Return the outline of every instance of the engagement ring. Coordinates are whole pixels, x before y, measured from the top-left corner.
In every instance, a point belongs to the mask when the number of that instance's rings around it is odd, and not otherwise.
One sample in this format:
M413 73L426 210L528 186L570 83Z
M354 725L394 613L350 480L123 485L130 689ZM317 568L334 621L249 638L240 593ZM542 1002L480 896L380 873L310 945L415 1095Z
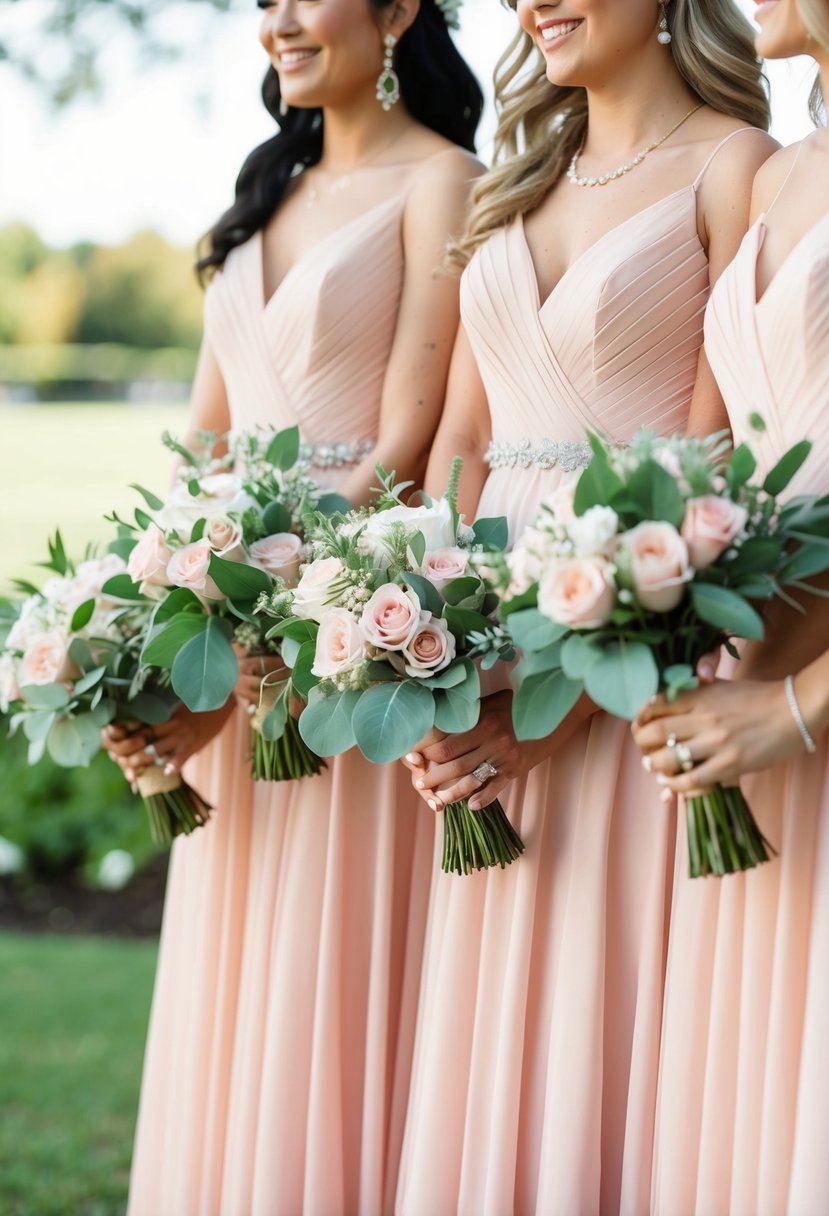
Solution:
M485 761L473 770L471 775L477 779L482 784L491 778L498 775L498 769L489 761Z
M153 742L148 742L145 747L145 753L151 757L156 766L163 766L166 762L165 758L158 753Z

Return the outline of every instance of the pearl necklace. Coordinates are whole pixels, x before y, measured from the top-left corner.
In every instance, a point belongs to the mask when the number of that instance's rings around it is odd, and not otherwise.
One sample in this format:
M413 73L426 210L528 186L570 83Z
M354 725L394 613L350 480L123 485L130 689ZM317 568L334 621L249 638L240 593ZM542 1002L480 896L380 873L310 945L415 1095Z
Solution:
M583 143L574 154L566 172L567 178L574 186L583 187L603 186L629 172L640 164L648 154L663 144L672 135L695 113L702 108L704 103L700 103L683 116L666 134L637 153L632 160L612 171L596 177L579 177L577 170L578 160L583 150Z

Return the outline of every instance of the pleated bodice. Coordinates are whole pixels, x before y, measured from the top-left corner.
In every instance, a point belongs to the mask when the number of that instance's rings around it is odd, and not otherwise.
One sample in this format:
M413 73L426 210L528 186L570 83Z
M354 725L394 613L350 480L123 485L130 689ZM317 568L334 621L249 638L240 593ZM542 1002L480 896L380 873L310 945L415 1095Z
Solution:
M242 430L258 425L278 428L298 423L304 441L327 443L376 437L383 383L396 325L404 267L401 226L406 194L397 195L377 205L316 243L290 268L268 301L264 298L262 232L233 250L208 290L205 306L205 332L218 361L227 391L233 430Z
M826 471L819 453L829 448L829 213L810 228L785 259L758 302L756 283L757 263L767 227L762 215L747 233L732 264L722 275L714 290L705 322L706 351L726 402L736 442L747 441L758 456L761 467L768 469L788 448L805 437L812 440L816 448L791 485L787 493L826 493ZM751 414L758 413L766 424L766 431L759 435L750 425Z

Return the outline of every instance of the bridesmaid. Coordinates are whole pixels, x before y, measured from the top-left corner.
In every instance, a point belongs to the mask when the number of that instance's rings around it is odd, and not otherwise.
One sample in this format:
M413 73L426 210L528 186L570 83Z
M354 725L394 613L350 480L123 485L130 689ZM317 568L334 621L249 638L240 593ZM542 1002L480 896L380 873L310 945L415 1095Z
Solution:
M670 705L660 702L644 711L633 731L662 782L678 793L766 769L742 783L752 809L780 856L756 871L705 884L685 879L685 856L679 851L671 928L656 1141L655 1203L665 1213L745 1212L765 1216L820 1216L829 1210L829 1054L825 1043L829 1020L829 751L825 732L829 719L829 614L824 600L804 594L805 616L779 605L768 621L766 643L748 648L732 682L717 682ZM809 436L814 450L787 493L826 493L829 455L829 134L824 127L798 145L777 152L758 173L752 199L753 225L713 294L706 319L706 349L724 395L735 439L752 443L763 472L796 441ZM829 86L829 0L782 0L757 7L757 50L769 59L808 54L817 61L824 97ZM663 741L671 730L689 749L698 767L681 779ZM749 415L761 413L768 427L760 438L750 428ZM813 95L812 117L820 124L823 114L819 87Z
M724 0L518 0L519 35L505 62L498 87L500 164L476 186L474 208L457 258L470 259L461 285L462 323L450 375L448 399L426 480L437 491L457 449L466 457L462 504L467 513L508 514L513 536L585 461L586 433L595 429L625 443L643 423L668 434L689 425L703 431L722 414L722 402L700 349L708 288L732 257L747 226L751 180L774 146L764 133L769 112L748 25ZM675 832L642 768L625 723L581 704L551 742L518 746L511 731L509 692L493 692L476 731L423 749L427 764L414 763L416 784L437 807L465 793L483 803L509 785L506 807L528 845L525 855L507 870L465 878L436 874L433 885L413 1078L398 1196L399 1216L505 1216L510 1213L647 1213L666 939Z
M327 1216L381 1213L395 1183L409 1070L434 835L400 766L374 768L355 754L335 760L322 776L295 783L253 784L248 775L248 717L231 709L211 720L184 714L154 745L173 765L205 743L225 716L224 733L194 759L189 776L218 807L209 825L174 847L144 1073L128 1210L131 1216ZM297 424L321 479L357 503L368 502L376 461L416 480L421 475L440 412L458 312L458 280L436 272L448 239L462 224L469 184L480 168L470 153L482 103L480 90L448 34L454 8L447 0L262 0L261 40L270 60L263 100L281 130L250 155L238 179L235 203L210 233L200 268L213 274L206 296L205 337L193 395L192 432Z

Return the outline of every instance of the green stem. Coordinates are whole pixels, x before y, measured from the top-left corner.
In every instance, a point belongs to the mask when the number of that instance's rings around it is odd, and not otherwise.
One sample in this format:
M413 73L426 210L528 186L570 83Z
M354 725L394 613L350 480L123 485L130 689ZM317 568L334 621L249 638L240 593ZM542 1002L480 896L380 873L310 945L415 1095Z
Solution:
M723 787L718 785L701 795L690 796L686 800L686 820L688 836L689 872L691 878L709 875L719 876L749 870L769 860L776 853L760 830L739 787Z
M444 815L444 841L442 867L444 871L466 874L498 866L503 868L519 857L525 847L497 800L478 812L470 811L467 799L447 805Z
M270 781L286 781L319 774L326 766L325 761L314 753L305 743L298 730L295 720L289 714L283 734L277 740L267 740L256 728L252 732L252 773L255 780Z

